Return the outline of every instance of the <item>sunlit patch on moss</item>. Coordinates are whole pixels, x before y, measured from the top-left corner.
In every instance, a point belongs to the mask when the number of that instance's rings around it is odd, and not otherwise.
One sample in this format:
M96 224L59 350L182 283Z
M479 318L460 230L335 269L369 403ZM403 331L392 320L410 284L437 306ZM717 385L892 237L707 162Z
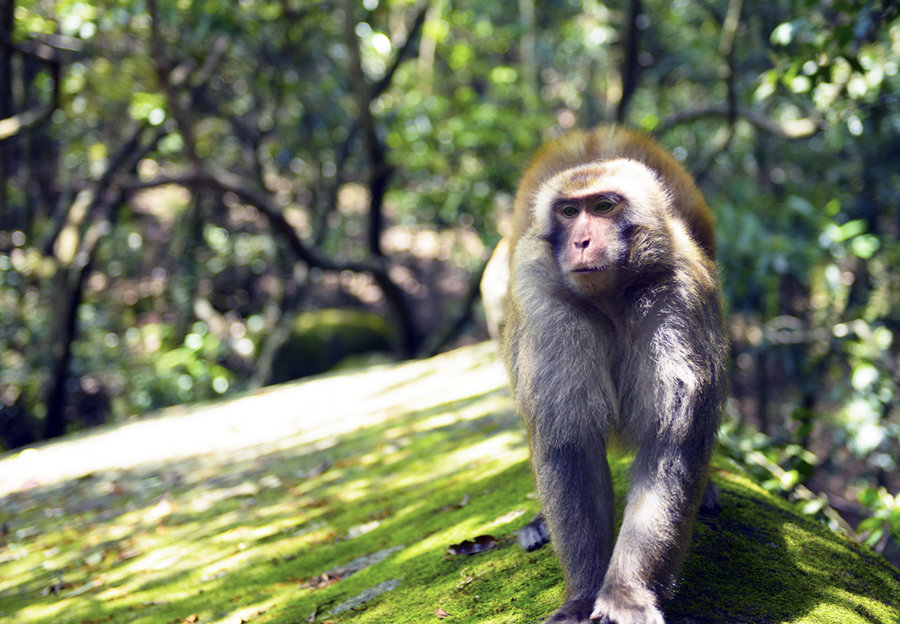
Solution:
M287 419L294 418L300 396L306 415L291 434L273 424L278 441L199 456L194 454L121 469L92 467L92 472L5 496L0 505L0 520L11 528L0 555L0 618L24 624L126 622L153 624L183 621L196 614L200 622L418 623L437 620L436 609L450 614L449 622L538 622L563 601L563 575L550 547L526 554L515 545L514 534L537 510L523 429L514 414L490 345L479 345L434 359L305 381L221 405L224 422L236 414L280 409ZM668 622L896 623L900 618L900 574L879 557L793 512L789 502L771 497L728 462L717 461L713 477L723 490L721 512L700 516L678 594L665 608ZM496 546L478 554L444 558L449 546L485 533L496 538ZM626 490L629 455L609 456L617 493ZM211 436L216 405L197 410ZM189 413L182 409L171 422L192 432ZM53 458L52 444L40 456ZM68 440L66 454L78 449ZM154 428L164 432L165 417Z

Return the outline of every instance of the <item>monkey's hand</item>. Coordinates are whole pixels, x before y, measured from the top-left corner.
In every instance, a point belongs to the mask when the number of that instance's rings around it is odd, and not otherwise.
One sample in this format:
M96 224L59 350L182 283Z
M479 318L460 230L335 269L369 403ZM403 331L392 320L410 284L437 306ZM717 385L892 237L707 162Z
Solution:
M641 589L625 586L615 586L602 588L590 616L590 620L606 624L666 624L662 614L656 606L656 599L652 592L646 589Z
M517 540L521 548L529 552L533 551L540 548L550 541L549 532L547 528L546 522L542 513L538 513L533 519L518 532Z

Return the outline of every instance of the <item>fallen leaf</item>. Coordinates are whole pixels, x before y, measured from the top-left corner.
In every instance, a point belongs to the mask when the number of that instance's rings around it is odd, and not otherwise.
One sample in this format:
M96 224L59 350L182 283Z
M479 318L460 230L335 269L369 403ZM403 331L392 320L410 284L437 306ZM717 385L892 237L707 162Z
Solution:
M325 461L320 464L314 468L306 472L303 476L306 479L312 479L317 477L321 475L332 466L332 462L328 461Z
M143 553L136 548L130 547L124 550L120 551L116 557L116 562L122 562L139 556Z
M106 580L105 575L100 575L95 577L89 582L84 585L65 594L61 597L66 598L79 596L104 585Z
M437 617L442 619L450 617L450 614L441 608L437 608L435 612L435 614Z
M327 572L311 578L300 585L301 588L307 588L320 589L333 584L341 580L341 576L331 574Z
M450 504L434 511L442 513L452 511L463 508L468 504L469 500L469 495L467 492L459 502Z
M490 535L482 535L470 540L466 540L458 544L450 546L445 554L445 559L458 555L472 555L493 548L497 545L497 539Z
M317 615L317 608L312 611L310 615L305 618L304 618L306 622L310 623L314 622L315 619Z
M70 589L74 587L74 584L68 582L64 582L60 576L56 582L44 588L41 595L46 596L53 594L59 594L62 590L66 589Z
M182 624L194 624L199 621L199 615L197 614L191 614L182 620Z
M401 584L402 580L401 577L380 583L378 585L371 587L339 604L331 611L330 615L337 615L343 612L363 610L369 607L368 602L380 595L393 590Z
M403 545L398 545L373 553L359 557L346 564L331 569L304 581L300 586L303 587L310 587L317 589L331 585L342 579L383 560L395 553L403 549Z

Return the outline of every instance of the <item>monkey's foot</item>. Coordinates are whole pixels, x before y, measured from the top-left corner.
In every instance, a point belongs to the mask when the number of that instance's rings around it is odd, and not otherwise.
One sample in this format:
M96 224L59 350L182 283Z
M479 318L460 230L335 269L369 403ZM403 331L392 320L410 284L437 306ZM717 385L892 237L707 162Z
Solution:
M620 586L612 588L604 587L601 591L594 605L594 609L590 616L590 620L606 624L666 624L661 612L656 606L655 596L648 590Z
M591 599L573 599L565 602L544 624L578 624L589 623L589 618L595 602Z
M540 548L550 541L549 531L542 513L538 513L533 519L518 532L517 540L521 548L530 552Z

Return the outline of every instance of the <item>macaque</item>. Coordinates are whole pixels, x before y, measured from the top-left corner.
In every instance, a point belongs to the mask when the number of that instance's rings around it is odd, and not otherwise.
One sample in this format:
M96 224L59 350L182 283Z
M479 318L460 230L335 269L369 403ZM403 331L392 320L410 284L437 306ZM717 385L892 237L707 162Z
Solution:
M661 604L673 594L678 568L691 541L694 519L706 489L708 468L725 396L726 348L711 215L691 176L665 151L645 136L614 127L567 135L539 150L521 181L513 206L513 231L509 239L509 282L505 300L495 311L501 347L517 409L527 426L533 471L543 512L519 534L521 544L536 548L551 538L566 578L566 601L547 621L553 623L665 624ZM606 455L607 444L613 440L635 451L622 525L615 539L613 487Z

